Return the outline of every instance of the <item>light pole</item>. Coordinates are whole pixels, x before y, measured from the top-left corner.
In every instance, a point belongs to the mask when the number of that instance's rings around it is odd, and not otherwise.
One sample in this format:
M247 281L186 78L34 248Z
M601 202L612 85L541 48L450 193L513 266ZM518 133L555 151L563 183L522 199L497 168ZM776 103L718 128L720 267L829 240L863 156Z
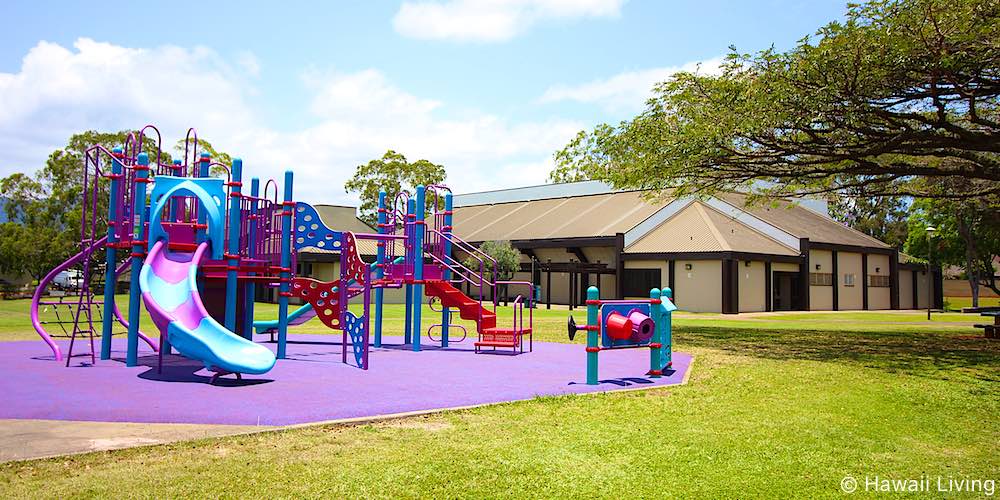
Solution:
M927 309L927 320L931 321L931 309L933 302L933 281L932 268L933 250L932 239L937 229L933 226L928 226L926 230L928 241L928 254L927 277L928 298Z

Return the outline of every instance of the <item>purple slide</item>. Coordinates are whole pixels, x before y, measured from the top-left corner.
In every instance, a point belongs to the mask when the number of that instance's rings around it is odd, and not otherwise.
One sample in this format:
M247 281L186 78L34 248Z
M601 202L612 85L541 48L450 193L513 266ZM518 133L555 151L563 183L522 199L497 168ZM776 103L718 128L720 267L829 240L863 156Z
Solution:
M198 266L208 247L208 242L201 243L194 252L171 252L164 241L156 241L149 253L140 272L139 282L145 305L156 325L174 347L183 355L203 362L206 368L219 372L261 374L270 370L275 363L275 355L267 348L238 336L213 319L206 311L198 293L197 282Z

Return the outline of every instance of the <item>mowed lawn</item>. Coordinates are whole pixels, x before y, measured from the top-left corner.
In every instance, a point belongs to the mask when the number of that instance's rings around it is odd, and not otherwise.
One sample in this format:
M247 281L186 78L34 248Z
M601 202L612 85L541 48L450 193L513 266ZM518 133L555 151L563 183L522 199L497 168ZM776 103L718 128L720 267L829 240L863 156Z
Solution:
M970 325L982 319L960 314L937 314L927 323L920 312L763 314L739 319L709 314L677 314L674 348L696 356L688 385L635 392L546 398L357 426L326 426L0 465L0 497L72 496L351 497L679 497L842 496L840 482L845 476L907 479L929 477L1000 480L1000 342L986 340ZM33 339L24 301L0 302L0 339ZM537 340L566 342L566 310L536 311ZM401 332L402 307L387 307L386 332ZM314 321L292 332L322 333L326 329ZM357 392L359 397L379 397L362 387L330 387ZM274 315L274 306L261 305L259 318ZM449 380L430 381L447 391ZM581 324L585 312L573 312Z

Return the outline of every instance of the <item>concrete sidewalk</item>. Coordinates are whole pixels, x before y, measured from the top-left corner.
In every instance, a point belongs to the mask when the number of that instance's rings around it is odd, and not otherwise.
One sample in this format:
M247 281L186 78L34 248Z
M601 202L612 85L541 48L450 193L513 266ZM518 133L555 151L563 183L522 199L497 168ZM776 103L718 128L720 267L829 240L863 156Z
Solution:
M128 423L13 419L0 419L0 462L31 459L160 444L194 439L232 435L272 429L274 427L260 426Z

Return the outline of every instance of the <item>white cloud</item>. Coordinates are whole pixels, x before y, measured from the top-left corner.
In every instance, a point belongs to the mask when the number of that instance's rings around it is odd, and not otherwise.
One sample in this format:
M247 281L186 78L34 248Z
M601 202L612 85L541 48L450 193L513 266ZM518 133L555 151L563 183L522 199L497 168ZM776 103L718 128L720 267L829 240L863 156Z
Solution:
M723 58L718 57L700 62L690 62L680 66L654 68L620 73L609 78L597 80L577 85L556 85L547 89L540 99L541 102L575 101L584 103L597 104L612 112L633 111L640 108L651 95L652 88L657 83L665 81L678 71L693 72L697 71L702 74L719 74Z
M523 32L539 21L554 19L617 17L625 0L452 0L444 2L423 1L403 3L393 19L393 26L398 33L411 38L490 42L506 41Z
M241 54L232 65L210 49L170 47L135 49L81 39L74 44L75 51L43 41L27 53L19 73L0 73L0 176L41 165L49 152L65 144L71 134L84 130L121 130L153 123L167 136L164 143L171 145L192 125L218 148L243 157L248 176L280 178L286 168L295 171L295 199L313 202L352 202L342 187L357 165L380 156L391 147L411 159L424 158L446 165L450 184L458 192L537 183L548 173L551 153L566 143L585 124L557 119L516 123L476 110L451 110L440 100L414 95L393 84L382 72L372 69L351 73L308 71L288 86L302 84L313 95L305 110L313 122L300 128L279 130L264 122L248 97L254 93L245 77L249 71Z

